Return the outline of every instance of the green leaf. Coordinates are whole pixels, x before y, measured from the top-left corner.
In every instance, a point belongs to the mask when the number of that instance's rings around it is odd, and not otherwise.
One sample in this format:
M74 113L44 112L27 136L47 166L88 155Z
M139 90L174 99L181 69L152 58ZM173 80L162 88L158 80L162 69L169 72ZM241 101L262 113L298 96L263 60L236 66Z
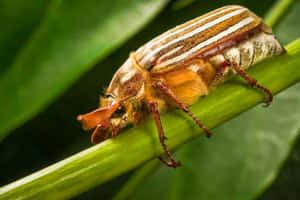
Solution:
M0 37L0 74L4 72L8 68L15 57L17 52L24 46L32 33L38 25L40 21L40 19L43 15L49 4L50 0L42 0L38 1L34 0L25 0L27 1L19 0L0 0L0 22L1 26Z
M55 0L52 3L45 17L36 31L31 37L30 41L21 50L11 66L0 78L0 105L6 105L1 107L0 119L1 123L0 128L0 140L11 130L15 128L39 112L44 108L54 99L64 91L85 72L91 68L95 63L107 55L132 35L155 15L166 4L167 0L155 0L151 1L145 0L116 0L113 4L109 1L87 0L88 1L72 0ZM106 73L105 68L102 73Z
M174 8L172 9L178 10L176 9L181 9L193 3L195 0L179 0L175 2L172 7Z
M281 19L280 22L276 27L276 34L281 41L285 43L289 43L289 42L293 41L294 38L296 38L300 37L299 19L300 15L300 3L299 1L295 1L290 8L289 12L288 13L287 12L285 18L284 16L282 21Z
M269 199L276 200L289 199L293 200L294 199L298 199L299 195L300 181L299 183L300 177L299 171L300 161L300 140L299 135L292 151L282 167L276 179L268 189L258 198L256 199L260 200Z
M265 17L265 22L272 27L275 27L273 26L279 23L277 22L281 20L286 13L286 10L292 6L294 2L294 0L278 0L272 7Z

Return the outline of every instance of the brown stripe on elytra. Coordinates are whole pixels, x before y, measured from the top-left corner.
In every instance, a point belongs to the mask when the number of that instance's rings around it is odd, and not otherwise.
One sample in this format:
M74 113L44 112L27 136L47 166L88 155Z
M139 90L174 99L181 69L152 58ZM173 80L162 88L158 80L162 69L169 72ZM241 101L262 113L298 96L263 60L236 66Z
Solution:
M178 46L184 46L184 48L180 49L181 50L177 52L177 55L185 52L192 48L198 44L225 30L226 30L228 26L231 26L235 24L245 18L249 16L249 15L246 9L245 11L240 14L223 21L223 22L217 24L198 33L191 37L187 38L169 46L166 48L161 50L157 55L157 60L156 64L158 64L170 58L175 57L174 54L167 57L162 60L159 60L159 58L172 49ZM176 39L196 29L194 29L190 31L178 36L178 37L172 39ZM210 20L198 27L197 28L201 27L210 22L214 21ZM223 14L213 20L221 17L224 16Z
M196 57L200 59L207 59L213 57L213 56L218 54L223 53L223 51L232 47L236 46L242 42L249 39L255 35L256 34L262 31L261 26L259 25L253 29L243 33L244 34L237 35L234 37L230 39L228 39L224 41L220 41L220 43L216 44L215 44L198 55Z
M251 26L246 26L242 28L239 32L236 32L225 38L217 42L202 49L195 55L192 57L203 58L209 58L219 53L221 53L226 49L228 49L241 43L241 42L246 40L252 37L257 33L262 32L261 26L260 25L262 24L256 24L259 22L255 22L251 24L253 25ZM212 49L217 49L217 51L213 52L215 51ZM208 51L212 51L211 53Z
M139 52L137 55L137 60L140 61L150 52L154 50L160 46L166 44L172 40L173 40L194 30L202 26L207 23L225 15L235 11L238 10L245 9L245 8L237 6L227 6L222 8L221 8L204 15L197 18L189 21L170 30L162 34L145 44L142 48L137 51ZM157 44L154 45L152 44L156 42L162 38L173 33L190 25L211 15L213 15L223 10L230 9L228 8L233 8L210 18L185 30L184 31L167 38ZM152 48L147 48L150 46Z
M155 65L159 64L163 62L179 55L189 50L204 41L224 31L233 25L246 18L249 17L249 13L246 9L245 12L230 18L218 24L214 25L214 26L196 34L192 37L188 38L168 47L160 52L160 54L155 63ZM175 53L163 59L159 59L160 56L162 56L169 51L175 47L183 45L184 47Z
M175 65L171 68L166 69L168 70L164 70L153 72L152 73L153 77L160 76L160 74L168 73L174 70L178 70L189 66L197 60L208 59L215 55L221 53L225 50L238 45L239 44L244 41L263 31L262 28L262 24L258 24L252 29L245 31L245 30L241 33L235 33L230 36L219 41L213 45L210 46L201 51L200 53L193 56L192 58L186 59L182 62L180 62Z
M245 8L237 7L238 8L234 8L225 12L212 17L202 22L191 27L186 30L164 40L158 44L153 46L150 50L154 50L158 47L162 45L166 44L172 40L173 40L182 36L208 23L209 22L214 21L214 20L232 12L238 10L244 9ZM176 31L180 29L182 29L190 25L207 17L221 11L221 10L228 9L226 6L225 8L214 11L205 15L189 21L172 29L164 34L163 34L157 38L159 39Z
M261 21L254 21L254 22L242 28L238 31L233 33L214 43L203 48L194 54L188 57L183 60L176 63L172 65L172 68L176 68L177 66L184 65L188 65L189 61L194 59L195 58L204 58L203 54L206 54L206 52L212 49L216 48L220 48L220 50L213 52L215 53L212 52L206 56L206 58L210 57L219 53L221 49L224 50L236 45L240 43L242 41L238 42L238 41L244 39L242 38L244 37L240 38L241 35L251 33L251 31L260 25ZM224 47L221 46L225 45L224 46Z

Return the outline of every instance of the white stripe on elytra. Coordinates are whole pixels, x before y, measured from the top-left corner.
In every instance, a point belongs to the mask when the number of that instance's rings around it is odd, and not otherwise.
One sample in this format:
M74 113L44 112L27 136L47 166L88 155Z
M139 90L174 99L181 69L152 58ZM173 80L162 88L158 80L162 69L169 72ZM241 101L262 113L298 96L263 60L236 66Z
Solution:
M221 14L225 12L236 8L240 6L233 6L231 7L230 7L215 13L211 15L205 17L185 27L181 29L179 29L166 35L162 36L157 40L152 42L149 42L144 48L144 49L148 49L158 44L164 40L171 37L188 29L200 23L217 15ZM140 48L137 52L141 50Z
M167 57L170 56L182 48L184 46L179 46L171 50L165 54L160 57L158 61L158 63L161 59L162 60Z
M150 62L155 58L155 54L157 54L157 53L171 45L188 38L192 37L197 34L210 28L226 20L247 10L248 9L243 8L232 12L222 16L214 20L203 25L196 29L173 40L165 44L160 46L152 51L148 54L142 59L141 64L144 65L150 60Z
M188 51L178 56L168 60L162 63L155 67L155 69L159 69L184 59L202 48L211 44L219 40L236 31L249 24L254 21L254 18L252 17L247 17L236 24L214 36L200 43L196 46L192 48Z

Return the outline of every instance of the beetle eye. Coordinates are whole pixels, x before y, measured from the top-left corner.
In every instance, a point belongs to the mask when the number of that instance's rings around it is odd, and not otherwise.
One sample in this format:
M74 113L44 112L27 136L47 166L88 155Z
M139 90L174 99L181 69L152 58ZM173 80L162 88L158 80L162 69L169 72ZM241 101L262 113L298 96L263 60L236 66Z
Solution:
M113 98L115 97L111 94L105 94L104 97L107 98Z
M126 111L124 107L122 106L123 105L119 106L112 116L113 117L120 117L125 114Z

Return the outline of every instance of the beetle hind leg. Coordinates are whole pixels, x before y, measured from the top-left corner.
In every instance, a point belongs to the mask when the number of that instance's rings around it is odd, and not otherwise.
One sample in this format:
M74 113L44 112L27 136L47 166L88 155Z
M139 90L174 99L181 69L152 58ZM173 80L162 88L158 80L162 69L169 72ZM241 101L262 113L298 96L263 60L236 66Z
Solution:
M149 102L150 108L152 113L153 113L157 127L159 135L160 142L165 152L168 156L170 160L170 162L169 162L165 160L160 156L158 157L166 166L175 168L181 165L180 162L176 162L172 155L168 149L164 141L166 140L163 129L161 124L160 117L160 116L157 103L152 101L153 102Z
M268 97L268 98L269 99L265 100L265 104L264 106L266 107L270 105L273 99L273 95L270 90L261 85L257 83L257 80L248 75L246 71L240 67L237 63L228 61L224 61L226 62L222 65L225 66L230 66L241 76L253 87L255 87L263 91Z

